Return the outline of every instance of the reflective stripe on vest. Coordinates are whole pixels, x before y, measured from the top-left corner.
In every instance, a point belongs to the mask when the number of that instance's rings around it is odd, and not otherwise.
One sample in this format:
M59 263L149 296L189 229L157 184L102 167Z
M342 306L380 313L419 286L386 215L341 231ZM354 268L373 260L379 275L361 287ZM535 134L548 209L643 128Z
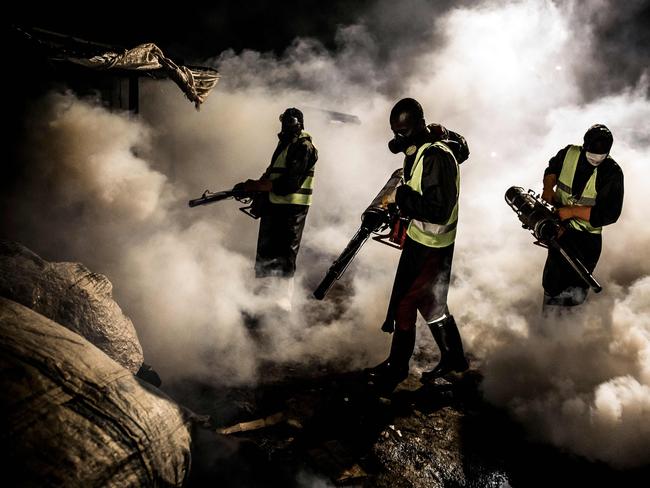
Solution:
M448 220L443 224L436 224L413 219L411 220L407 231L407 235L414 240L419 243L429 247L440 248L450 246L455 240L458 214L458 198L460 190L459 166L452 152L446 145L441 142L437 142L433 144L427 143L421 146L417 152L411 173L407 182L405 183L422 196L422 181L424 153L429 147L434 146L444 151L451 156L456 166L456 181L457 197L456 202Z
M307 174L308 175L298 190L294 193L286 195L278 195L272 192L269 193L269 198L272 203L277 204L286 204L311 205L312 201L314 171L313 167ZM268 172L271 180L277 179L282 174L286 172L286 157L290 146L298 142L302 139L307 139L311 142L311 136L305 131L301 131L297 138L292 142L280 153L272 164Z
M558 179L555 195L556 200L560 202L561 206L568 206L577 205L594 207L597 194L596 189L597 168L595 168L591 176L588 180L582 193L578 199L573 196L572 187L575 174L581 150L581 146L570 146L565 156L560 175ZM577 230L598 234L602 233L602 227L592 227L588 221L577 218L572 218L568 220L568 225Z

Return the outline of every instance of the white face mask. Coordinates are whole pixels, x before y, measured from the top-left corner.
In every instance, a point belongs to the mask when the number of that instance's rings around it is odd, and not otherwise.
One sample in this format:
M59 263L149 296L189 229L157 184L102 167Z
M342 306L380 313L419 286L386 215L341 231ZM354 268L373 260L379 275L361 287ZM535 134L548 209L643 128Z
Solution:
M594 166L598 166L607 156L607 154L598 154L587 152L586 153L586 157L589 163Z

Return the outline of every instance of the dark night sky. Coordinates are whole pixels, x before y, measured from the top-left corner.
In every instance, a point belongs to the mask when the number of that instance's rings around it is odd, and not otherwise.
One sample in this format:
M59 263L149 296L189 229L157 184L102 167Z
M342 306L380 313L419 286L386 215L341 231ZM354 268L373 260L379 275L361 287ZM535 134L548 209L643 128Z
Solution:
M90 6L82 8L52 4L35 9L31 6L19 7L14 17L15 23L48 29L102 42L122 44L128 46L144 42L154 42L175 56L199 58L213 56L230 47L238 51L245 48L263 51L274 50L279 53L296 37L307 36L318 38L327 45L331 46L338 25L352 23L375 2L365 0L349 2L337 0L326 3L314 0L305 0L298 2L271 2L260 0L251 0L244 3L236 1L217 2L203 8L158 7L154 8L132 3L127 6L115 1L102 11L98 6Z
M212 3L204 7L179 5L166 7L146 7L136 3L119 2L87 5L82 8L51 3L38 7L31 3L18 4L10 22L25 26L35 26L96 41L129 47L144 42L155 42L168 55L179 61L197 64L230 48L237 52L246 49L274 52L279 55L296 37L309 37L320 40L327 49L335 50L337 27L359 23L364 24L376 43L377 50L374 61L379 66L393 67L388 73L408 72L418 54L432 46L431 19L453 6L475 5L479 2L440 0L412 0L397 2L380 0L332 1L303 0L299 2L271 2L260 0L250 0L246 2L232 1ZM602 2L600 8L585 0L575 2L575 18L591 24L596 34L595 58L587 60L599 71L605 68L609 74L606 79L585 74L582 87L590 98L619 90L626 85L634 85L650 62L650 0L638 0L627 2ZM388 81L384 91L390 92L396 85Z

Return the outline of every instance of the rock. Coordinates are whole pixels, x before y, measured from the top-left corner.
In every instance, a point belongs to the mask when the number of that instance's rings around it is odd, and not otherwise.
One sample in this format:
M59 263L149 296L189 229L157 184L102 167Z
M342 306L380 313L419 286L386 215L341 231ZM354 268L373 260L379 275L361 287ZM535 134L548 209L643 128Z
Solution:
M125 487L164 486L181 486L187 477L190 463L190 432L180 407L159 390L141 381L82 337L37 313L11 300L0 298L0 406L4 423L1 436L3 480L13 479L13 486L35 487L48 486L82 487L97 486Z
M458 415L452 411L444 412L445 416L444 422L445 428L441 431L435 428L434 422L424 428L411 422L409 418L397 419L399 431L405 431L405 436L397 435L397 428L385 430L379 440L373 447L373 452L384 469L380 473L377 480L377 486L445 487L444 486L466 486L461 452L458 448L461 444L458 434ZM410 433L409 424L414 424L416 431Z
M490 487L497 488L508 486L509 478L507 473L494 459L482 452L467 435L465 408L459 409L461 400L475 400L468 397L468 392L463 390L464 385L438 385L430 384L415 390L405 390L398 392L393 398L393 408L400 414L395 419L395 424L387 427L372 447L372 451L377 463L382 466L374 482L376 487L444 488L448 486L467 487ZM426 414L413 408L414 404L425 410ZM409 378L407 385L415 385L414 378Z
M80 263L49 263L20 244L0 239L0 295L22 304L84 337L134 374L138 372L143 363L143 353L134 327L130 319L124 315L118 304L112 299L112 284L105 276L92 272Z

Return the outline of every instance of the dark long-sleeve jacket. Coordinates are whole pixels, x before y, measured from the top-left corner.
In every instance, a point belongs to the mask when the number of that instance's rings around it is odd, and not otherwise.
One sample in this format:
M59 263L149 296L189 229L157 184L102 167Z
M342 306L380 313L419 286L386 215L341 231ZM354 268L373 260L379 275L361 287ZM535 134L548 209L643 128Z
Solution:
M267 194L257 210L261 217L255 268L257 277L279 276L290 277L294 275L296 267L296 262L307 214L310 207L306 205L290 204L272 204ZM273 163L282 151L287 149L285 164L286 169L272 182L272 192L278 195L288 195L298 191L313 168L318 158L318 154L310 139L306 138L287 140L279 133L279 142L272 156L270 165L264 176L269 176Z
M426 320L437 318L445 311L451 264L453 257L453 244L443 248L435 248L426 246L408 238L403 249L392 291L384 327L391 328L399 320L411 321L403 316L401 320L397 312L410 290L423 294L418 300L400 309L405 311L417 303L418 310L425 315ZM422 195L405 185L398 187L396 195L396 202L401 212L408 217L437 224L445 224L449 218L458 199L456 179L458 169L453 157L445 150L432 146L423 154ZM442 140L451 149L459 164L466 160L469 155L469 149L464 138L455 132L451 134L444 127L431 125L428 132L417 145ZM406 157L404 163L405 179L408 179L414 163L416 154ZM417 314L413 310L412 319Z
M623 173L620 166L609 156L597 167L596 188L597 195L595 205L591 208L590 224L595 227L602 227L616 222L621 214L624 194L624 184ZM584 149L580 152L572 187L573 194L577 196L581 195L589 179L596 168L587 161ZM549 159L549 164L545 171L544 175L554 174L559 178L564 160L570 145L558 151L557 155Z
M290 145L287 152L286 163L286 171L273 181L272 192L282 196L294 193L300 188L318 159L318 153L312 142L308 139L299 139L294 142L284 140L280 133L278 135L279 141L271 159L271 164L286 147Z
M422 186L422 195L405 185L398 187L396 195L396 202L402 213L411 218L437 224L443 224L448 220L455 205L458 197L456 183L457 167L453 157L445 151L437 147L433 146L425 151L423 163ZM468 156L469 150L463 137L457 135L458 140L453 143L459 146L460 151L453 152L463 154L463 160ZM405 179L407 179L415 161L416 153L405 158ZM430 139L422 142L434 142L439 139L437 132L431 131ZM452 150L457 149L450 144Z

